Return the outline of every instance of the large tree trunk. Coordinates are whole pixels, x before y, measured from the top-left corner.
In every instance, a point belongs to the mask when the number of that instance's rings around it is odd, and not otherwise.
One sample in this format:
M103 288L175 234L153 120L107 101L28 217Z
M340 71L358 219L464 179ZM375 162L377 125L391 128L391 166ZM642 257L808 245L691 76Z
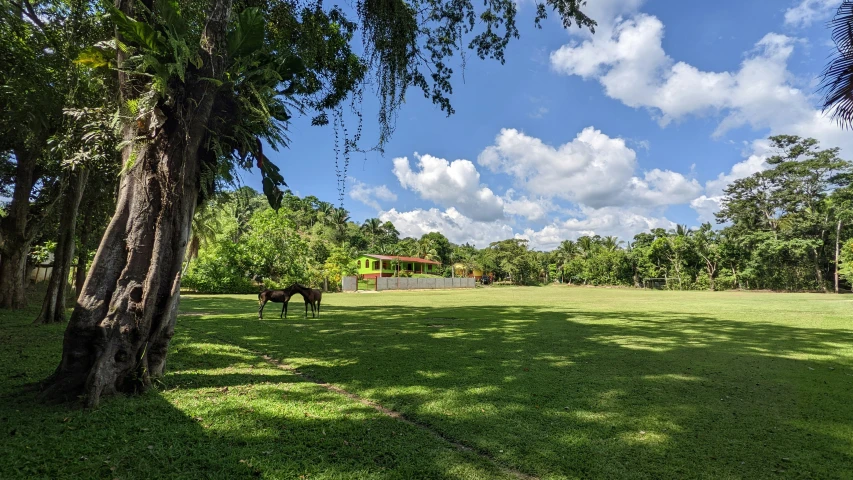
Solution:
M26 260L34 237L28 230L28 221L30 213L30 197L35 179L36 160L24 152L15 152L16 161L15 180L15 186L11 203L9 207L8 215L0 220L0 308L20 309L26 306L25 286Z
M15 150L16 165L15 178L15 186L7 217L0 219L0 308L18 309L26 306L25 284L26 276L26 260L35 237L52 211L60 192L59 183L47 178L41 178L37 164L37 155ZM40 178L42 182L37 199L34 203L31 198L34 185Z
M31 243L29 242L13 244L4 251L0 264L0 307L14 309L24 308L26 305L26 297L25 293L26 281L26 269L27 257Z
M79 235L80 239L80 247L77 252L76 258L75 287L75 299L80 297L86 277L86 269L89 251L87 247L90 233L92 215L88 211L85 215L83 225L81 226Z
M152 378L163 374L169 342L174 332L179 300L181 269L200 186L200 148L206 135L216 88L213 82L200 79L222 77L226 60L224 48L231 0L213 0L201 41L202 71L187 75L188 85L175 87L176 104L165 107L163 125L148 125L149 140L126 147L122 154L125 165L133 151L137 162L122 179L115 213L104 235L65 333L62 358L54 374L43 383L42 401L64 401L83 396L86 406L96 406L102 395L141 392L151 385ZM132 131L130 125L124 138L145 133ZM121 9L132 9L132 2L120 2ZM122 88L125 95L132 89ZM120 77L120 82L131 81Z
M54 375L46 380L43 399L65 401L84 393L87 406L96 406L102 394L138 392L150 385L151 377L163 373L168 344L173 334L179 298L180 271L198 191L198 155L185 151L183 132L174 131L164 134L138 152L138 164L123 178L116 212L102 240L65 334L62 359Z
M66 296L68 279L74 254L77 217L80 203L88 176L88 170L79 169L74 172L69 172L70 180L63 200L57 245L55 251L53 266L41 312L34 324L65 323Z

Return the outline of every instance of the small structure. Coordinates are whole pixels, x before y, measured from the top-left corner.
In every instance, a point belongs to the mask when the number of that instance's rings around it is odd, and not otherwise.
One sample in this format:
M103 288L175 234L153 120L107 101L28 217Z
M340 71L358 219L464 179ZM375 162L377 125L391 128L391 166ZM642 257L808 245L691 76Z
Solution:
M381 277L391 277L403 272L425 274L438 274L439 262L435 261L412 257L365 254L360 256L357 260L358 275L366 279L373 279Z
M475 268L469 271L465 265L461 263L457 263L453 265L454 276L460 278L474 278L477 282L481 281L484 274L482 270Z
M643 281L643 288L656 289L661 290L667 288L668 279L664 278L645 278Z

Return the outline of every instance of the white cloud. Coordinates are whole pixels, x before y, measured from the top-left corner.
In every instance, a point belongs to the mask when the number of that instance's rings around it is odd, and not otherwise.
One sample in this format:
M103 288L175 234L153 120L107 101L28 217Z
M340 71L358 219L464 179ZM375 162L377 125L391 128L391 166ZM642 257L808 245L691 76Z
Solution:
M549 114L549 109L547 108L548 107L540 106L536 111L530 114L529 115L530 118L536 119L540 119L544 117L548 112Z
M583 235L615 235L626 241L630 241L636 233L655 228L673 228L675 223L663 218L646 216L640 213L618 208L607 207L602 209L583 208L578 218L555 221L538 230L528 228L516 233L512 227L501 221L487 222L472 220L453 208L449 208L444 211L437 209L418 209L406 212L400 212L395 209L380 213L379 218L383 221L391 221L403 236L419 237L426 233L438 231L444 234L451 242L458 243L470 242L481 248L492 242L509 238L523 238L529 240L531 249L550 250L556 248L562 240L578 238Z
M676 62L663 51L664 26L658 18L647 14L637 14L630 18L618 21L610 36L595 36L580 43L574 41L551 53L552 67L559 72L599 81L607 95L631 107L649 109L662 125L691 116L722 116L714 134L719 136L734 128L748 126L754 129L768 129L771 134L792 134L817 138L828 146L853 147L853 139L813 106L814 99L795 86L796 80L788 69L787 63L798 40L780 34L770 33L763 37L748 54L737 72L706 72L684 62Z
M538 249L551 250L557 247L562 240L575 239L584 235L614 235L627 242L632 240L634 235L640 232L645 232L655 228L674 228L675 223L665 218L651 216L627 209L610 207L600 209L582 208L582 215L578 218L556 221L539 230L526 229L515 237L530 239L531 246Z
M626 145L624 140L610 137L591 127L587 127L574 140L558 147L549 146L537 138L531 137L514 129L503 129L496 138L494 145L486 148L478 157L478 163L493 171L506 173L514 177L517 185L530 193L544 197L559 197L594 208L639 204L651 207L682 203L696 197L701 191L701 187L696 180L690 180L678 173L656 169L645 173L643 179L633 176L637 168L636 153Z
M400 212L395 209L383 212L378 217L383 221L391 221L399 231L402 237L410 236L416 238L430 232L439 232L446 236L451 242L459 244L470 241L481 248L492 242L513 237L513 228L501 221L486 222L474 220L464 215L454 208L450 207L444 211L434 208L426 210L421 209L405 212Z
M766 163L767 155L759 154L752 154L745 160L734 165L728 174L720 173L717 178L706 182L704 194L692 200L690 205L697 213L700 221L713 223L717 220L714 214L720 210L725 188L736 180L750 176L766 169L770 166ZM752 146L753 150L761 151L767 148L763 142Z
M490 221L504 218L504 201L489 188L480 184L480 175L472 162L462 159L451 162L429 155L416 155L420 171L416 172L412 170L407 157L395 158L393 162L393 171L403 187L416 192L424 199L432 201L444 207L453 207L464 215L479 221Z
M382 210L378 200L389 201L396 201L397 197L386 185L374 186L370 186L360 181L353 177L350 177L351 184L348 195L353 199L372 207L377 210Z
M595 35L609 35L615 24L622 16L632 14L638 11L644 0L595 0L587 3L582 9L588 16L597 22L596 31ZM569 32L585 36L593 36L585 29L573 29Z
M786 10L785 15L785 24L797 27L806 27L812 24L813 22L822 20L830 16L838 7L840 3L839 0L801 0L799 4Z
M508 214L523 217L531 221L539 221L545 219L548 213L557 209L556 205L551 201L543 198L531 199L523 195L518 198L514 198L516 192L512 189L508 189L504 197L505 211Z
M703 71L685 62L677 62L666 54L663 48L664 25L657 17L636 12L624 18L613 12L612 28L598 35L572 42L551 53L551 65L557 72L599 81L606 95L631 107L648 109L662 126L692 116L713 116L719 119L713 136L718 137L733 129L746 126L774 134L789 134L815 138L825 147L853 148L853 137L841 129L815 107L817 99L797 87L799 81L789 70L788 63L799 40L775 33L766 34L745 57L738 70L718 72ZM724 188L736 179L745 177L766 168L766 140L756 140L747 158L705 185L704 192L699 192L688 202L703 221L714 220L713 213L718 211ZM839 1L805 0L786 12L786 24L804 26L829 14ZM666 198L667 185L678 199L696 190L695 185L683 185L682 178L666 179L666 175L648 175L644 179L652 191L661 191L660 195L648 194L639 196L650 202ZM632 8L638 5L633 2L625 2Z

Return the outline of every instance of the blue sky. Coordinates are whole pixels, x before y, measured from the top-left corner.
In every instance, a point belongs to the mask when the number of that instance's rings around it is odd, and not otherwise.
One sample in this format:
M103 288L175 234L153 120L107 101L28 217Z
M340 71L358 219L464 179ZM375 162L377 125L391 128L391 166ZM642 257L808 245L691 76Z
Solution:
M679 223L693 226L713 218L724 187L731 181L766 168L767 135L787 133L818 138L824 146L853 147L853 135L844 132L818 112L817 78L832 50L826 23L841 1L819 0L752 0L701 2L662 0L589 0L587 11L600 24L594 35L577 29L563 30L554 17L540 30L533 28L534 3L521 0L518 24L522 38L509 46L506 64L476 59L469 53L463 78L457 74L452 100L457 113L448 118L417 91L410 90L384 154L353 155L344 205L356 222L373 216L392 221L405 237L438 230L455 242L471 242L480 247L503 238L524 237L536 248L551 249L562 240L586 234L617 235L627 240L638 232ZM291 126L291 147L271 155L294 191L337 203L333 128L311 127L298 120ZM375 103L366 91L364 144L375 138ZM246 174L244 183L259 188L257 175Z

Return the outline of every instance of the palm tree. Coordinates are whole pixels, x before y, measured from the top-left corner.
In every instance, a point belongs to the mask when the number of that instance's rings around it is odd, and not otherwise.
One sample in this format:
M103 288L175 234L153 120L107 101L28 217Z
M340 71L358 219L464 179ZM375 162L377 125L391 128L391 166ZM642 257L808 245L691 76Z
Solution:
M336 208L332 215L331 225L335 229L339 243L343 239L347 229L347 225L350 219L349 214L346 209L340 208Z
M823 110L830 112L830 116L834 119L844 128L853 127L853 0L844 0L838 9L834 18L830 23L832 30L832 38L836 46L836 51L822 74L821 89L825 91Z
M576 243L570 240L564 240L554 252L557 263L559 266L561 277L561 282L564 282L564 272L567 264L578 255L579 251Z
M583 236L577 239L576 245L582 257L589 257L592 253L595 247L595 242L591 237L587 236Z
M422 258L433 261L441 262L442 260L437 251L435 248L431 248L424 253Z
M383 234L383 225L380 219L376 218L370 218L364 222L361 228L370 239L370 247L375 249L376 242L379 237Z
M194 214L191 225L191 237L186 252L186 263L184 269L185 272L192 260L197 257L201 247L207 245L214 240L216 235L221 230L221 224L218 217L219 212L216 208L212 208L210 204L204 203L197 208Z
M325 225L329 225L331 223L333 214L335 210L334 206L329 202L320 201L318 205L317 210L317 214L318 220L321 224Z
M605 236L601 242L602 247L609 251L616 251L624 242L620 240L615 236Z

